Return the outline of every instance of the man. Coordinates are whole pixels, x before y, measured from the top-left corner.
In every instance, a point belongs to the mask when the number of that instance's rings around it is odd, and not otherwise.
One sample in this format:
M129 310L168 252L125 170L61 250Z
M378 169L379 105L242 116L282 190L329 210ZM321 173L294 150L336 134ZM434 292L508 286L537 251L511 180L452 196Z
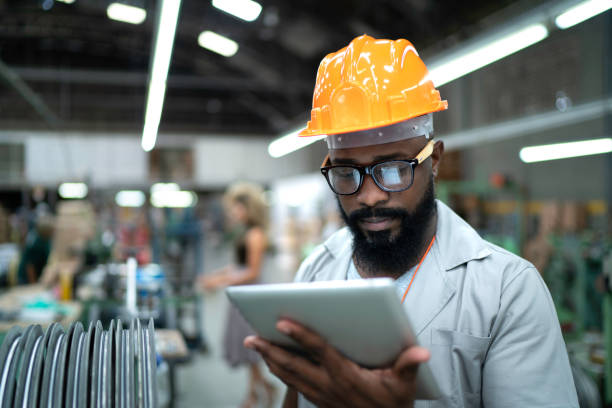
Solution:
M27 236L25 244L18 268L18 282L21 284L33 284L38 282L47 263L51 251L52 239L54 228L53 219L49 216L45 215L37 218L35 230L30 231Z
M578 407L570 366L552 300L537 270L528 262L483 240L473 229L444 204L434 199L434 184L444 147L441 141L433 142L432 113L447 108L428 78L428 72L413 46L406 40L378 40L361 35L340 51L326 56L319 67L313 100L312 120L301 134L307 136L326 134L329 152L321 170L336 195L347 227L334 234L303 263L295 280L302 281L368 278L386 276L394 278L421 345L404 350L391 367L369 370L358 366L341 355L319 336L296 322L280 319L276 329L289 335L309 351L306 357L290 353L257 337L246 338L245 345L260 352L273 373L289 385L284 407L369 407L376 406L407 407ZM438 401L414 401L416 369L424 361L428 362L443 394Z

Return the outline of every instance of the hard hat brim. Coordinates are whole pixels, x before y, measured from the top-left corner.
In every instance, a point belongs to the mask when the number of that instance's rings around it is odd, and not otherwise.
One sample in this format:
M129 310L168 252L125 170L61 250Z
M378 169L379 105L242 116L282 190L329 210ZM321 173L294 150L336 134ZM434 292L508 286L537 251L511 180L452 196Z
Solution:
M442 100L437 103L437 106L432 109L427 109L426 111L419 113L390 122L386 121L365 126L363 125L358 125L350 127L326 129L309 130L307 126L298 133L298 137L305 137L329 135L333 135L356 132L374 129L399 123L413 118L431 113L442 111L448 109L448 103L446 100Z

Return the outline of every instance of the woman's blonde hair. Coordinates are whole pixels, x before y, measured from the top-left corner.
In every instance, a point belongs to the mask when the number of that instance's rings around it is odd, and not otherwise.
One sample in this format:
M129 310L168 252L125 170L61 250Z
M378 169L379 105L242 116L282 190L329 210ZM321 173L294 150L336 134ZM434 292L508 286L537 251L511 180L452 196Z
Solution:
M269 220L268 206L265 199L263 190L259 185L247 182L239 182L230 186L224 195L223 200L225 205L229 206L234 203L242 204L245 207L247 215L247 224L250 226L257 226L267 231Z

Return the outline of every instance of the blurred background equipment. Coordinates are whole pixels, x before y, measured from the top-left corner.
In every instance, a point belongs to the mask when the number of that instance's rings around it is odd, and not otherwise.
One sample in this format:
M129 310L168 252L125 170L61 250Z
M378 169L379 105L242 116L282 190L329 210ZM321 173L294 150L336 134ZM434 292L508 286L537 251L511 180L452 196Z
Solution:
M223 209L223 192L239 179L262 185L270 223L260 282L290 282L303 258L342 225L335 200L318 169L327 149L321 138L297 138L310 116L317 68L322 58L363 33L376 38L406 38L416 46L449 110L434 114L435 138L446 143L436 185L436 196L454 209L486 239L531 261L538 268L552 295L574 370L576 383L585 406L612 406L612 208L612 3L608 0L471 0L467 1L379 0L299 0L0 0L0 336L7 336L12 326L67 327L63 340L95 321L108 329L111 323L154 320L160 406L237 407L249 392L248 368L229 369L223 358L223 336L228 305L223 293L204 293L196 287L202 276L234 260L233 231ZM10 341L16 348L25 335L24 329ZM39 329L30 329L29 337L41 338ZM281 406L279 397L269 405ZM276 381L266 370L263 377Z
M72 323L67 331L57 323L51 324L44 333L40 325L31 325L24 328L15 326L7 333L0 347L0 399L2 407L28 407L37 406L72 407L103 407L120 406L159 407L156 369L157 365L153 321L149 321L148 326L141 326L140 320L134 319L124 329L121 320L111 320L108 330L104 330L100 321L92 322L86 331L80 322Z

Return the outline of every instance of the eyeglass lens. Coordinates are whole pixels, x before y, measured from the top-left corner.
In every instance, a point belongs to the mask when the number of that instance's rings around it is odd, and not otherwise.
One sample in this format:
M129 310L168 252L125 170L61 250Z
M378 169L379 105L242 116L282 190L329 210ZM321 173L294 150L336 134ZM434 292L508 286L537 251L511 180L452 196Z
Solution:
M328 175L328 179L331 186L334 191L339 194L351 194L357 191L360 184L361 176L357 169L350 167L337 167L330 169Z

